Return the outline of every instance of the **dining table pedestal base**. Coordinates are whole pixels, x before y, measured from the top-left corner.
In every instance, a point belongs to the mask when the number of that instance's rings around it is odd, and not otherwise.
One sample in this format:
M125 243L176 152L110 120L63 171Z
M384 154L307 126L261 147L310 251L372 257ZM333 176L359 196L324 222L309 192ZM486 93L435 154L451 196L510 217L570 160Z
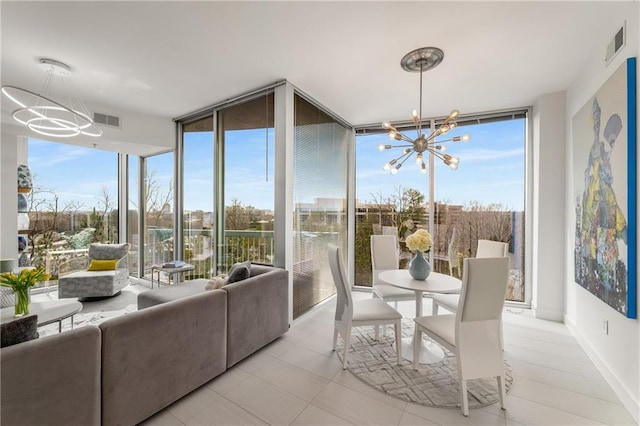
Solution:
M419 364L431 364L439 362L444 358L444 352L440 346L435 342L422 339L421 342L421 346ZM402 354L404 359L413 362L413 354L414 342L412 337L406 337L402 339Z

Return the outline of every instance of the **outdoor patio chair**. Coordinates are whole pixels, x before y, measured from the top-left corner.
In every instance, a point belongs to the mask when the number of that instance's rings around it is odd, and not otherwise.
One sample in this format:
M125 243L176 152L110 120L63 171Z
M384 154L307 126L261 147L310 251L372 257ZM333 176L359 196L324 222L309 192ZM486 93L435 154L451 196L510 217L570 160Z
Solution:
M59 276L58 293L58 299L75 297L82 298L109 297L117 294L129 284L129 275L128 260L129 244L103 244L95 243L90 245L87 258L73 259L69 262L81 263L82 269L64 276L62 271ZM59 270L63 270L69 265L61 264Z

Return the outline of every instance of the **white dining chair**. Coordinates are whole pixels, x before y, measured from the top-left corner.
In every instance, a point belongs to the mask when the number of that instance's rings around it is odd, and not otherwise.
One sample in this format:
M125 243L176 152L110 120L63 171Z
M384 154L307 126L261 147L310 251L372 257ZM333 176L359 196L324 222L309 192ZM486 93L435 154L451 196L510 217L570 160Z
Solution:
M468 416L467 380L488 377L496 377L501 408L505 409L505 377L503 353L501 346L501 320L509 274L509 258L464 258L462 286L459 307L455 314L426 316L414 319L417 342L421 339L421 333L425 333L435 341L455 354L457 361L457 370L460 387L461 409L464 416ZM414 345L414 368L418 370L418 363L421 345Z
M342 335L344 342L343 369L346 369L352 327L367 326L382 326L390 324L394 326L398 365L402 362L401 323L402 315L392 307L380 299L375 298L353 301L351 290L347 280L342 256L340 248L333 244L328 244L328 250L330 267L337 291L337 299L334 326L333 350L336 350L338 335Z
M478 241L476 254L476 258L491 258L508 257L508 243L482 239ZM460 294L439 294L433 296L432 309L432 315L438 315L439 305L451 312L456 312L459 302Z
M379 278L379 274L387 270L399 269L399 260L397 240L396 235L371 235L370 239L371 251L372 273L372 289L373 297L382 299L386 302L394 302L397 310L397 301L415 301L415 294L413 291L402 289L383 282Z

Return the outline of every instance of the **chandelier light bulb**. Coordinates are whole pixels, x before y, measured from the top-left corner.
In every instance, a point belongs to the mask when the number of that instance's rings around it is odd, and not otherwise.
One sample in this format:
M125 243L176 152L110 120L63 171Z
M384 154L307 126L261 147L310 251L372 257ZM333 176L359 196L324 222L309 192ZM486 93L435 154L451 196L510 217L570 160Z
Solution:
M388 161L383 167L383 170L388 171L391 169L391 165Z
M441 152L445 152L446 150L446 146L442 145L437 145L436 144L435 149Z
M426 166L424 162L423 162L421 166L421 171L420 169L421 174L426 174L427 172Z
M471 138L471 136L467 133L465 133L461 138L462 141L465 142L469 142L469 141Z
M452 163L448 165L451 170L457 170L458 168L458 164L456 163Z
M386 148L385 144L380 144L377 146L378 150L379 151L384 151Z
M391 168L391 174L394 175L398 173L398 169L397 168L393 168L392 170Z

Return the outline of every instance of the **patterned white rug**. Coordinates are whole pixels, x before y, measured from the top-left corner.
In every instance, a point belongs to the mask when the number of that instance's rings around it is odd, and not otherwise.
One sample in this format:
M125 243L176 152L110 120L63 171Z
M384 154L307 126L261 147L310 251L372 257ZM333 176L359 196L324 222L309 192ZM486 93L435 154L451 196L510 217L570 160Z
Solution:
M413 370L413 363L405 359L398 367L396 352L393 346L393 333L389 327L386 337L381 335L378 341L374 340L374 327L360 327L352 329L351 344L348 358L347 369L365 383L386 394L405 401L435 407L460 408L459 383L457 378L456 359L451 352L444 350L445 356L442 361L432 364L420 364L418 370ZM476 408L499 402L499 397L496 380L487 378L468 381L468 399L470 408ZM510 367L505 359L506 391L509 392L513 382L513 375ZM413 336L413 320L403 320L403 336L408 337ZM341 362L343 347L340 338L337 353Z

